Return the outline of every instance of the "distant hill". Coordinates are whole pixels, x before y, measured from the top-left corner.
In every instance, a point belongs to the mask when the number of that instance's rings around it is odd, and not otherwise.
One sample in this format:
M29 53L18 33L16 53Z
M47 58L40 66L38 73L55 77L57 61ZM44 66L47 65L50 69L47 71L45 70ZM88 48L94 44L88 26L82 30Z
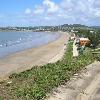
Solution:
M60 26L67 27L89 27L84 25L78 24L65 24Z
M93 28L100 29L100 26L90 26Z

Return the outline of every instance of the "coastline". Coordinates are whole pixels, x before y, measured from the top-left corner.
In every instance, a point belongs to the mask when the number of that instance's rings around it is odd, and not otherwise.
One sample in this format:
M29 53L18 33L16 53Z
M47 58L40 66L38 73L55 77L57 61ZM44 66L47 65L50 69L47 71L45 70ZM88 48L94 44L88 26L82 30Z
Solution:
M38 65L43 65L49 63L53 63L53 61L61 59L61 57L62 57L64 53L65 45L67 42L69 37L67 33L64 33L60 32L60 37L58 39L47 44L39 47L29 49L22 51L19 52L11 55L5 58L0 60L0 80L5 79L3 78L7 79L9 75L16 72L16 73L24 71L32 68L33 66Z
M0 47L1 45L0 50L0 59L5 58L5 57L18 52L32 48L33 48L44 45L49 44L47 43L52 42L58 39L60 35L59 33L55 32L56 33L41 32L35 33L37 32L31 32L30 34L30 31L28 35L27 31L25 34L23 31L21 35L20 33L22 32L18 32L19 33L17 34L17 32L12 32L13 33L9 32L11 33L6 32L6 33L4 33L3 37L2 35L3 33L0 34L1 38L0 37L1 42L0 40ZM12 34L9 36L13 38L8 38L8 41L7 38L5 37L6 35L7 34L7 35ZM16 34L18 35L13 36L13 34ZM17 36L17 38L14 37ZM5 38L3 39L4 36ZM6 39L7 41L5 41ZM16 40L13 40L14 39Z

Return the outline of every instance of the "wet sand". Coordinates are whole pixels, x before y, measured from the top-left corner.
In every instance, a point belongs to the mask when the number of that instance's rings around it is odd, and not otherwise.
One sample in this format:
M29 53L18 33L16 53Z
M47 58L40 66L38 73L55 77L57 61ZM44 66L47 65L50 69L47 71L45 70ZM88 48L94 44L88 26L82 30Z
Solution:
M42 65L47 63L51 63L56 61L62 58L63 55L65 50L65 45L67 42L69 38L69 35L65 33L60 33L61 36L56 40L45 45L38 47L29 49L22 51L19 52L11 55L5 58L0 60L0 80L2 80L7 79L9 75L16 72L16 73L24 71L31 68L36 65Z

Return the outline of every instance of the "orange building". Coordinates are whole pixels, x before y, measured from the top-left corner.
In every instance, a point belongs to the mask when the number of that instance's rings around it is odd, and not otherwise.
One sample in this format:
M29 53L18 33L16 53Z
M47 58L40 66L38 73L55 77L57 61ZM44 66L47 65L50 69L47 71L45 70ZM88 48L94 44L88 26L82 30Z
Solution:
M83 46L84 45L85 46L90 44L90 40L87 38L80 38L80 45Z

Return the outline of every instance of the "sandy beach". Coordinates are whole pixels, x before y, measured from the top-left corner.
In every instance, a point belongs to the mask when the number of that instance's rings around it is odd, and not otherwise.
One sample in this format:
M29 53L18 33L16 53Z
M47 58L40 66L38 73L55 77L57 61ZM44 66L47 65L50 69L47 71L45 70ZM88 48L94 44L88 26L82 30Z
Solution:
M25 70L29 69L36 65L42 65L48 63L56 62L57 60L61 59L65 51L65 46L66 48L65 44L68 42L69 36L67 33L60 33L60 37L56 40L45 45L38 47L29 49L22 51L19 52L11 55L5 58L0 60L0 80L6 79L9 75L16 72L17 74L17 72L21 72Z

